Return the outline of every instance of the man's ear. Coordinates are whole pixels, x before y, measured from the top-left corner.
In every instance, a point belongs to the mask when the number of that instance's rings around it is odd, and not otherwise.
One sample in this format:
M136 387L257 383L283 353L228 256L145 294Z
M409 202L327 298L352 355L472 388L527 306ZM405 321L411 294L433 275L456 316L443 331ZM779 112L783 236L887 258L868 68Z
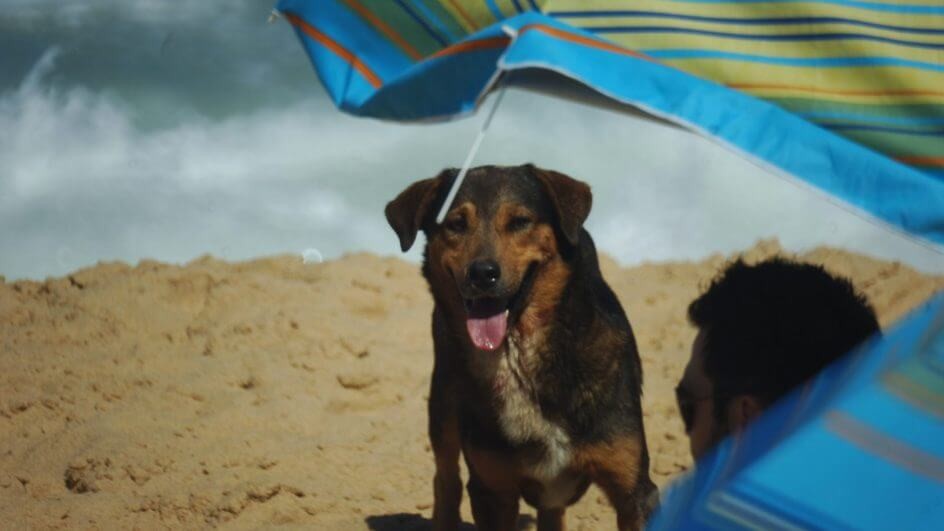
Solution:
M729 427L734 431L740 431L744 429L761 415L763 411L763 403L756 396L747 394L742 394L734 397L729 401L728 408L728 419Z
M441 195L440 191L445 189L442 183L451 182L450 177L454 177L455 170L445 170L436 177L415 182L408 187L386 205L385 212L386 219L397 235L400 241L401 251L406 252L413 244L417 234L440 201L435 201Z
M592 202L592 195L589 185L558 172L538 168L531 164L524 166L540 180L552 202L557 216L558 227L560 231L572 246L578 243L581 228L590 213Z

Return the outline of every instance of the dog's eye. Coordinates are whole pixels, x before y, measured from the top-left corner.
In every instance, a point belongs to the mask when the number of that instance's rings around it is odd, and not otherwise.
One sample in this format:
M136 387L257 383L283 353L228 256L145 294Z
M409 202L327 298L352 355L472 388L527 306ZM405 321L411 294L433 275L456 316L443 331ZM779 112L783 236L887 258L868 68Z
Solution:
M509 222L507 226L508 230L514 232L520 231L528 228L532 223L532 218L525 216L514 216Z
M465 218L461 216L448 219L444 222L444 227L449 231L455 233L463 233L467 228L467 223Z

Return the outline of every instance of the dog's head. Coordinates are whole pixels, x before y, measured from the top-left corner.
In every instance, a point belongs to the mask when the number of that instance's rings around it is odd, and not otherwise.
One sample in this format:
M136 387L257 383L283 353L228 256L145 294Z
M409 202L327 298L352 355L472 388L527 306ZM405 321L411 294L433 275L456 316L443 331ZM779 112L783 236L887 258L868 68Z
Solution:
M535 306L528 316L533 320L543 319L539 307L549 307L562 288L569 270L561 255L571 253L578 245L583 224L590 211L592 199L589 186L560 173L525 165L517 167L484 166L470 170L442 224L436 224L434 218L457 174L457 170L446 170L437 177L415 182L386 206L386 217L399 238L403 252L409 250L421 229L427 237L424 272L438 301L449 306L453 315L464 316L471 343L480 350L495 350L501 346L510 327L518 323L528 306Z

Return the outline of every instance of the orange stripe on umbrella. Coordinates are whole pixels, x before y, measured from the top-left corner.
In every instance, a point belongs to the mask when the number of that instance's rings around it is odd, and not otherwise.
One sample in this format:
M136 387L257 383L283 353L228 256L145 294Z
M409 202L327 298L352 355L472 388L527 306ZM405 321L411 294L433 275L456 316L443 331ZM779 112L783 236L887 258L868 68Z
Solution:
M291 24L301 29L304 33L330 50L343 59L350 63L354 69L358 71L373 87L380 88L383 84L382 80L366 65L358 58L339 44L323 33L322 33L296 15L285 12L285 16Z
M443 49L429 57L431 58L447 56L467 52L486 49L503 48L510 42L510 38L506 37L494 37L482 39L461 42Z
M917 166L938 167L944 167L944 157L918 156L902 156L900 157L895 157L895 159L906 164Z

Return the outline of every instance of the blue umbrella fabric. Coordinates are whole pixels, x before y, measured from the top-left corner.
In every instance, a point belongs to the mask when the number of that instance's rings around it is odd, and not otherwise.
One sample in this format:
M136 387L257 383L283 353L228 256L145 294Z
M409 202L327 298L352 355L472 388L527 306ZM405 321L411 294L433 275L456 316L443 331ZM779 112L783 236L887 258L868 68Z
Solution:
M728 438L696 465L696 469L665 491L662 506L650 522L649 530L690 529L828 529L921 530L944 529L944 293L940 293L880 337L875 337L795 391L739 435Z
M327 91L340 109L356 115L399 121L446 119L472 113L503 74L540 71L552 74L544 79L569 79L619 104L631 106L706 136L776 174L801 180L844 201L854 211L871 215L900 230L939 245L944 244L944 179L934 165L944 163L940 131L921 124L921 131L879 133L870 125L835 124L834 100L787 96L762 99L747 91L759 83L739 83L739 71L755 82L774 75L767 70L788 68L786 75L825 82L837 75L851 83L869 85L884 106L843 104L843 120L854 106L858 121L863 108L901 111L900 87L870 86L890 80L934 85L944 74L939 42L909 48L884 38L842 32L785 38L781 24L816 24L881 12L900 20L896 28L921 22L920 35L933 40L944 34L944 7L925 7L916 11L877 3L832 1L804 7L806 3L718 1L670 2L647 0L651 16L681 24L727 24L741 20L719 15L735 10L757 14L754 7L777 11L781 17L744 18L758 38L772 39L782 54L794 54L793 45L802 47L807 59L772 58L764 64L747 52L760 45L728 33L697 30L700 39L720 39L727 48L741 46L743 52L701 57L712 50L679 50L696 30L667 29L646 49L635 48L654 31L636 11L638 2L612 0L550 1L446 0L279 0L276 9L292 25ZM882 120L934 120L942 106L907 103L907 117L891 116ZM909 50L918 50L933 62L919 68L907 61ZM944 98L944 91L921 89L914 98ZM894 149L921 147L920 155L903 155ZM895 138L887 146L871 137L879 134ZM719 16L695 16L687 11L696 8ZM895 56L876 63L872 52ZM862 53L849 42L870 43ZM863 126L874 143L862 141ZM856 20L863 29L877 25ZM886 76L889 67L903 76ZM852 54L840 60L830 55Z

